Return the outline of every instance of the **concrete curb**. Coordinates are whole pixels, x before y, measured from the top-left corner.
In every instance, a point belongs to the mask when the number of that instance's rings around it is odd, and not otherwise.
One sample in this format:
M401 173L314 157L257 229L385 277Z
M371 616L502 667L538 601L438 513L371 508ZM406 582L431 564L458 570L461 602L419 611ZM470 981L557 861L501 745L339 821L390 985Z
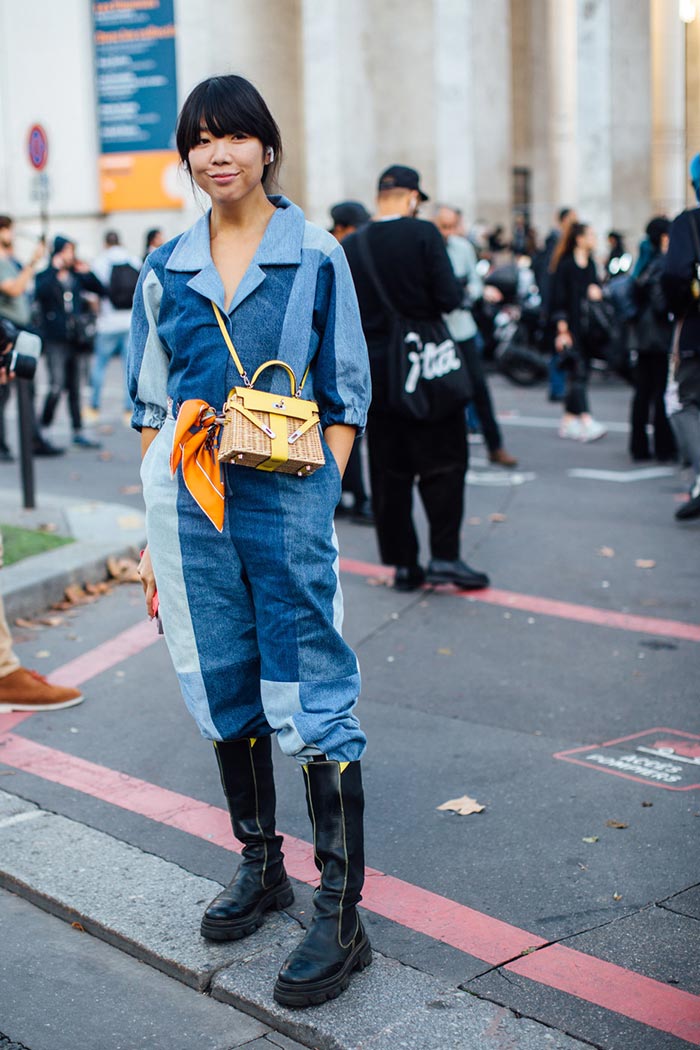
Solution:
M0 588L7 618L10 623L18 617L30 617L62 599L66 587L71 584L97 583L107 579L107 558L136 556L145 543L145 515L129 506L87 500L83 501L53 497L47 506L30 511L19 509L15 491L0 489L0 521L26 528L36 528L43 522L52 521L60 534L74 538L75 543L23 559L13 565L3 567L0 573Z
M285 1010L272 1000L272 988L278 967L302 934L297 922L285 914L272 914L254 937L217 945L199 937L199 922L204 905L221 889L218 884L94 829L41 808L5 792L0 792L0 885L65 920L80 923L85 930L188 985L240 1009L303 1044L317 1050L463 1050L575 1050L586 1044L453 988L446 988L430 975L375 953L373 966L354 977L347 992L338 1000L301 1011Z

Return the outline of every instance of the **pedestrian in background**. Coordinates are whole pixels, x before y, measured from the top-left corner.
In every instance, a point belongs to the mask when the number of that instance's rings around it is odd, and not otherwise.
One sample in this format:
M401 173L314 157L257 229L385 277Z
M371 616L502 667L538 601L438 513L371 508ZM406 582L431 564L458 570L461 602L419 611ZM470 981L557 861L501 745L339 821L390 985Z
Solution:
M0 318L8 320L21 330L30 330L32 313L30 291L37 266L46 254L46 247L42 239L36 244L29 262L25 266L14 257L14 225L10 216L2 215L0 219ZM36 419L34 405L34 380L30 384L31 427L33 438L32 451L34 456L53 456L62 454L63 450L53 445L41 434ZM12 462L14 458L6 442L5 412L12 388L6 384L0 384L0 462Z
M42 356L47 365L49 376L49 389L45 399L41 417L42 426L47 427L52 424L62 393L66 392L73 435L72 442L74 446L89 449L99 449L100 443L86 436L82 430L80 375L81 354L90 349L94 335L93 311L83 294L87 292L100 296L105 295L105 289L86 264L76 258L74 242L65 237L54 237L50 266L36 276L35 299L39 309L41 331L44 347Z
M141 260L129 254L121 244L118 232L109 231L105 234L104 249L93 261L93 271L106 291L100 302L94 355L90 378L91 390L90 405L84 416L91 422L98 420L101 406L102 388L107 367L113 357L118 356L121 362L124 391L123 396L123 407L126 421L130 426L132 405L126 382L126 362L133 298L141 267ZM149 231L157 235L160 231Z
M468 306L488 294L477 270L476 250L463 234L462 216L459 209L444 204L437 207L434 221L444 240L454 273L462 288L464 297L461 306L445 315L445 322L452 337L459 345L469 372L472 386L472 401L487 448L490 462L508 468L517 466L517 459L504 449L500 428L497 423L477 341L480 337L476 323Z
M653 422L653 454L661 463L675 459L676 445L664 404L673 329L669 314L668 304L662 284L665 256L668 250L670 222L666 217L656 217L646 226L646 237L652 251L646 254L646 263L635 278L634 295L638 310L629 330L629 350L637 355L632 377L635 387L631 408L631 427L629 451L633 461L644 461L652 458L647 431L648 422Z
M162 230L159 228L153 228L148 230L145 236L144 249L144 260L151 252L165 243L165 237Z
M573 208L563 207L557 214L557 226L552 229L546 238L543 250L533 258L533 270L541 299L541 322L544 333L544 342L550 353L548 400L552 402L563 402L566 391L566 374L560 367L560 357L554 346L556 327L552 320L551 311L551 291L553 276L553 260L555 251L571 224L578 220Z
M397 362L390 356L398 350L392 342L396 316L436 325L445 331L442 316L461 305L463 291L453 272L442 236L433 224L415 217L420 204L429 199L419 186L419 174L412 168L394 164L379 176L376 220L343 242L356 286L372 371L373 398L368 423L368 442L372 496L381 561L396 567L394 588L412 592L425 582L452 583L463 589L487 587L488 576L469 567L460 557L460 529L463 515L468 449L464 413L466 398L443 414L420 419L406 418L391 404L391 376ZM419 545L411 511L415 481L429 521L431 558L426 573L419 561ZM413 354L425 378L425 347ZM459 368L461 358L451 357L444 367L451 371Z
M362 454L363 436L359 434L354 443L343 478L342 492L350 494L352 504L346 507L341 498L336 510L336 517L348 516L355 524L374 525L374 517L370 498L367 493L363 475ZM366 208L359 202L350 200L336 204L330 210L332 225L330 232L341 244L349 236L367 224L372 219Z
M607 433L605 427L593 418L590 412L588 390L591 350L586 322L586 304L602 302L602 292L593 257L596 242L594 232L588 225L576 222L571 225L555 250L552 261L551 316L556 327L555 348L560 357L560 367L567 374L567 385L564 409L559 431L560 437L588 442L600 439Z
M687 520L700 516L700 208L696 207L680 214L672 223L663 276L663 286L675 319L674 345L675 373L681 410L674 415L674 423L681 429L683 444L690 457L694 478L688 501L676 510L676 520ZM690 165L690 178L698 201L700 202L700 154L696 154Z
M233 882L206 909L200 931L213 941L235 939L254 933L268 910L287 907L294 900L276 830L271 735L301 764L320 880L310 927L281 969L273 994L280 1004L302 1007L333 998L346 988L353 972L371 963L371 949L357 910L364 878L362 758L367 740L353 711L361 689L357 657L341 637L342 605L333 514L341 492L341 478L357 430L364 426L369 396L369 370L357 303L343 249L329 233L306 222L301 210L284 197L265 195L282 158L280 131L259 92L241 76L220 76L204 81L190 93L179 116L176 139L181 161L195 184L211 197L212 208L184 234L148 255L135 297L129 361L134 425L142 433L142 477L149 541L139 568L151 616L156 584L165 636L185 699L204 737L213 740L235 835L243 844L243 861ZM217 462L208 431L234 386L248 385L258 369L281 361L307 380L320 409L326 464L307 476ZM290 394L290 378L282 368L265 368L264 383L282 398Z

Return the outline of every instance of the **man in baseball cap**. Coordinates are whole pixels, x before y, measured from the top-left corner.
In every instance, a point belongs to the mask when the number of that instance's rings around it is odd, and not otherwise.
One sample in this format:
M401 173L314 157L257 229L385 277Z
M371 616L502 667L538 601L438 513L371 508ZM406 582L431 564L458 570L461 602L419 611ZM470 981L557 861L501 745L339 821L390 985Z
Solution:
M361 202L349 200L334 205L330 210L333 225L330 231L340 243L346 237L368 223L371 219L370 214Z
M378 192L381 193L388 190L401 189L416 191L421 202L425 202L430 199L421 189L419 183L420 179L419 174L415 169L401 165L392 165L380 175L378 185Z

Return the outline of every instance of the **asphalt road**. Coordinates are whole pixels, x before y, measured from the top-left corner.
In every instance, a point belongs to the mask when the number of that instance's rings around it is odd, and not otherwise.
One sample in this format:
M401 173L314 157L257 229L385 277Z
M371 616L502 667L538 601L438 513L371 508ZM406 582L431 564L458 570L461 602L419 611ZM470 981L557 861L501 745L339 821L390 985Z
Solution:
M497 378L492 383L508 449L521 460L514 473L488 466L482 445L474 443L463 538L465 559L491 576L495 600L476 601L446 589L398 596L381 579L373 530L339 520L347 636L359 654L364 686L359 711L370 741L364 766L367 798L367 862L371 867L532 933L687 992L700 994L698 844L700 810L691 745L700 743L698 703L699 635L688 636L673 623L698 623L700 524L677 525L672 516L686 486L678 469L636 477L626 452L629 391L616 381L596 381L591 394L595 415L615 430L593 446L563 442L556 435L557 407L546 402L543 388L522 391ZM88 682L86 704L69 711L35 715L17 731L30 739L215 805L222 805L214 757L185 712L162 640ZM608 1050L671 1050L689 1043L540 981L493 969L476 956L371 913L367 917L373 944L381 952ZM223 883L231 876L231 855L223 849L38 777L15 771L0 786ZM91 430L104 444L100 453L70 449L64 458L37 462L38 498L56 493L138 505L138 437L121 424L115 369L104 424ZM143 606L137 587L125 586L53 627L16 633L22 663L47 673L140 621ZM293 763L279 756L279 829L308 841L300 775ZM477 799L485 811L465 817L436 810L441 803L465 795ZM683 761L660 754L657 744L691 746ZM301 891L296 908L308 909L311 891ZM61 415L55 439L68 435Z

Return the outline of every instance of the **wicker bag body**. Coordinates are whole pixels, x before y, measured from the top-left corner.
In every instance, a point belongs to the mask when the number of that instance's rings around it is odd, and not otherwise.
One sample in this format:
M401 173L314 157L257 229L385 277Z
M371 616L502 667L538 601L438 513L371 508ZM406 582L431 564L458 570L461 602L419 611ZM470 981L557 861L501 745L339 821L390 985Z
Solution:
M321 441L319 410L316 401L303 399L301 395L308 369L298 389L295 374L288 364L280 360L272 360L260 365L250 381L242 366L217 306L212 303L218 323L244 385L232 388L224 406L218 450L219 461L271 472L279 472L307 476L326 463ZM282 367L290 378L290 395L281 395L255 389L255 385L262 372L271 367Z

